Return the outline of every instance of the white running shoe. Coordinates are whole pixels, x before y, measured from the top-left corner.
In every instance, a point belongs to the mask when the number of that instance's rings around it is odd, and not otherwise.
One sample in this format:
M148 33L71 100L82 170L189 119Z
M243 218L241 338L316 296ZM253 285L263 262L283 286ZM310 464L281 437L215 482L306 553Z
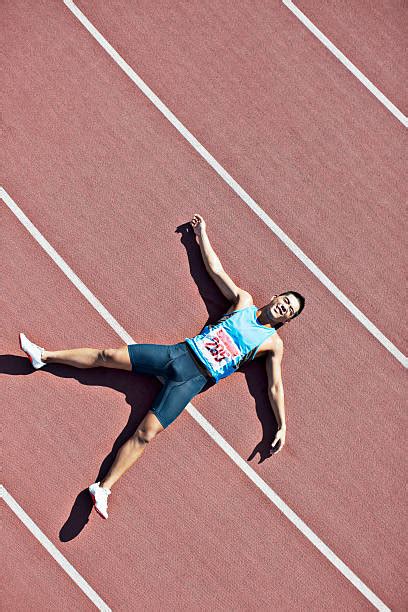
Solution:
M19 341L21 349L26 353L32 364L35 369L40 369L47 364L41 360L42 353L44 349L29 341L27 337L23 333L19 333Z
M96 512L105 519L109 518L108 517L107 507L108 505L108 497L112 492L108 489L101 487L99 481L90 485L88 489L92 498Z

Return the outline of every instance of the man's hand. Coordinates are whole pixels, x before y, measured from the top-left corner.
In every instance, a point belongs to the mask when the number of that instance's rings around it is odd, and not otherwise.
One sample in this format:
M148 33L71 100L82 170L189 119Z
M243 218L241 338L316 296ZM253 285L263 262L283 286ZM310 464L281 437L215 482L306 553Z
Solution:
M271 446L271 454L275 454L281 451L285 443L286 435L286 428L283 428L278 430L274 439Z
M206 223L202 217L198 214L194 214L194 215L191 221L191 224L196 235L200 236L202 232L206 230Z

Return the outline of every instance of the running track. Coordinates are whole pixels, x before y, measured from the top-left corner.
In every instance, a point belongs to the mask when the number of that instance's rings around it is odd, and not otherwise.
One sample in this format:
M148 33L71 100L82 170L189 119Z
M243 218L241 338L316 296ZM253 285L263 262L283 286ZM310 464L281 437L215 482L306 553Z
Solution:
M191 237L174 231L196 211L206 216L212 241L228 272L262 304L275 292L294 286L308 297L306 314L282 333L285 340L284 378L289 430L287 446L276 458L258 463L259 454L249 462L256 471L391 609L403 609L407 598L404 570L404 441L404 369L300 263L195 152L110 59L61 2L38 2L30 13L25 3L9 2L5 4L4 46L6 54L4 95L5 161L4 188L89 288L137 341L175 342L191 334L225 306L206 276ZM116 488L107 524L92 515L83 491L131 417L127 432L141 419L158 387L157 382L120 373L80 372L58 367L32 374L18 351L15 339L20 328L47 347L118 344L118 337L83 298L5 206L1 208L3 351L1 368L7 438L7 465L1 480L12 495L112 609L253 609L262 605L279 609L348 609L368 609L368 601L302 536L237 468L185 412ZM152 5L131 9L127 3L79 3L92 22L207 149L396 346L406 354L407 337L399 306L403 296L403 128L278 2L260 3L250 13L244 4ZM193 404L246 460L270 428L262 364L257 364L198 397ZM10 510L3 508L8 537L6 605L24 609L33 591L44 609L53 608L57 590L67 608L91 605L17 522ZM372 77L392 100L398 78L388 78L367 35L364 57L349 57L357 64L372 58ZM387 20L383 22L386 58L398 52L398 38L387 34ZM342 33L326 9L321 26ZM376 20L369 20L368 31L375 34ZM28 593L24 589L19 575L27 576ZM395 16L389 32L399 29Z

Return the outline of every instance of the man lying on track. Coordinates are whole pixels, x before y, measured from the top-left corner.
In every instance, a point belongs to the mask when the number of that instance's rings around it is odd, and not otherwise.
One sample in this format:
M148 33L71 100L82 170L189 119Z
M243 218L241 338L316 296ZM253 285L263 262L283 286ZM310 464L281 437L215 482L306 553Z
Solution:
M304 306L305 299L296 292L290 291L274 296L266 306L257 308L248 292L236 286L224 270L208 239L205 221L200 215L194 214L191 224L198 239L206 269L223 294L233 305L217 323L208 325L196 336L174 345L135 344L113 349L98 349L84 348L55 351L45 350L29 341L24 334L20 334L20 345L31 361L34 368L38 369L49 363L57 363L81 368L102 367L119 369L153 375L164 379L164 384L152 406L132 437L120 448L108 473L102 481L90 485L89 489L96 510L102 517L107 518L107 502L113 485L134 463L143 453L148 443L159 433L171 424L193 398L200 392L210 379L218 381L234 372L245 362L266 353L269 397L277 422L278 430L272 444L273 453L281 450L285 442L286 428L281 365L283 350L283 342L276 332L278 328L300 314Z

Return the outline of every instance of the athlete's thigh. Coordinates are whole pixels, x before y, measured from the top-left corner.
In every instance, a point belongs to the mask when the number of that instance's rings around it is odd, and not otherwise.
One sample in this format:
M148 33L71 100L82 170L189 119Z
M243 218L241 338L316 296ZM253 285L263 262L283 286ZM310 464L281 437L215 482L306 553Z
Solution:
M141 344L132 344L127 347L132 368L134 372L163 377L167 376L167 366L171 361L173 356L172 353L173 345Z
M166 382L156 398L150 410L159 420L164 429L172 423L188 404L203 388L207 382L206 378L201 374L196 377L181 383L170 381Z

